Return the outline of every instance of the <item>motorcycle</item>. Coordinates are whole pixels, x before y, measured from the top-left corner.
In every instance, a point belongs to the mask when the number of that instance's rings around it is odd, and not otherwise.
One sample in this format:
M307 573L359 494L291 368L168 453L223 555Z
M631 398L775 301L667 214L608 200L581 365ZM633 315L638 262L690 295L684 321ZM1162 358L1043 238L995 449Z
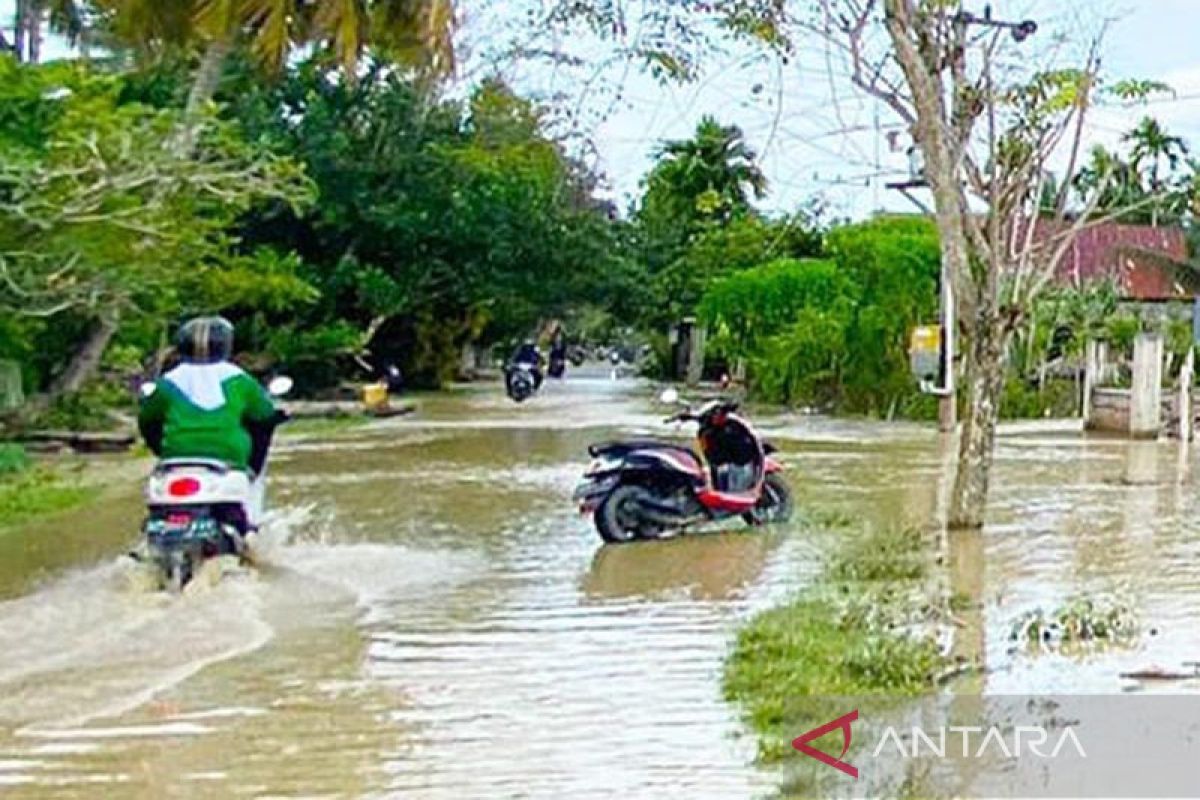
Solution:
M261 501L268 452L275 429L288 418L281 410L272 421L251 427L252 450L249 464L252 475L217 460L198 458L172 458L158 461L144 487L147 511L142 530L144 541L142 550L131 554L135 561L151 569L156 586L174 594L180 593L197 574L203 565L214 559L230 556L242 563L251 561L253 554L249 539L253 531L250 508ZM272 397L282 397L292 390L293 380L280 375L269 382L267 389Z
M563 379L566 367L566 358L564 354L558 353L551 353L549 360L547 373L550 378L557 379Z
M783 467L773 456L777 448L762 439L738 412L738 402L714 399L695 411L688 407L666 419L666 423L698 422L699 453L685 446L654 440L635 440L595 444L588 449L593 460L573 496L583 514L591 514L598 533L607 543L626 543L641 539L655 539L705 522L739 517L752 526L785 522L793 515L793 495L782 475ZM662 394L662 402L678 403L678 393L671 388Z
M521 403L533 396L539 388L540 382L536 373L537 368L535 364L524 362L520 362L505 367L505 382L507 395L515 402Z

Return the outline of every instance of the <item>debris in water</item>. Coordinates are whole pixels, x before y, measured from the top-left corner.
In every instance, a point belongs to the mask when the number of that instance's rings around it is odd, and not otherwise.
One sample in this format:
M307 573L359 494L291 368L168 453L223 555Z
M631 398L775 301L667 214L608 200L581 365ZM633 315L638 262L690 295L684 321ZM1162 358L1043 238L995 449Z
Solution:
M1118 675L1124 679L1149 680L1185 680L1200 677L1200 664L1193 662L1184 662L1184 667L1190 667L1190 672L1181 671L1158 665L1152 665L1128 672L1123 672Z
M1054 612L1048 613L1038 608L1026 613L1014 623L1010 636L1010 640L1040 647L1067 644L1106 642L1125 642L1133 638L1137 631L1137 624L1133 613L1129 607L1121 603L1105 599L1075 598Z

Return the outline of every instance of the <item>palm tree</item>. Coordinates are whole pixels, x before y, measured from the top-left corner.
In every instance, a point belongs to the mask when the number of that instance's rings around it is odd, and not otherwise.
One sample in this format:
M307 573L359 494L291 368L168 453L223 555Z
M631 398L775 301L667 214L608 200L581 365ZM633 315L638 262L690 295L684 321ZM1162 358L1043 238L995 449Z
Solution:
M1091 151L1087 164L1080 168L1072 180L1072 185L1082 201L1086 202L1098 193L1095 209L1099 214L1122 213L1121 218L1131 222L1140 221L1147 194L1141 175L1132 164L1101 145L1096 145Z
M165 50L201 48L203 53L188 96L186 118L192 121L215 94L224 63L234 47L244 42L265 68L278 70L298 47L309 47L331 54L351 78L363 53L369 47L389 59L438 75L446 74L454 67L453 35L455 24L454 0L220 0L96 0L119 40L151 54ZM190 151L193 126L189 124L183 147Z
M73 45L79 44L86 46L87 16L84 3L76 0L17 0L15 7L14 42L9 46L19 60L35 64L40 62L44 28L48 22L50 30L63 36Z
M1188 154L1188 149L1182 138L1168 134L1158 121L1151 117L1144 117L1137 127L1123 136L1123 141L1132 144L1130 155L1130 163L1135 172L1140 174L1143 164L1149 163L1148 187L1151 194L1155 196L1150 223L1157 227L1160 204L1157 196L1163 194L1164 182L1160 177L1160 171L1165 160L1169 173L1175 173L1182 159Z
M711 117L703 117L691 139L664 142L656 154L658 162L650 181L661 183L674 197L689 201L694 208L706 215L727 217L734 213L749 208L751 195L756 199L763 199L767 190L767 181L756 161L757 156L746 144L742 130L735 125L723 126Z

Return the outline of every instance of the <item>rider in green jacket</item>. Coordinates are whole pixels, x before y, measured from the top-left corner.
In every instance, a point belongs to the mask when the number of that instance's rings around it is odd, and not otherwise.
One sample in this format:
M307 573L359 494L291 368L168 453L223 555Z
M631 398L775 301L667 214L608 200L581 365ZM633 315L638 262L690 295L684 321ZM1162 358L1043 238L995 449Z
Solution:
M270 426L278 412L268 394L255 379L228 360L232 353L234 328L231 323L220 317L200 317L185 323L178 332L175 344L182 363L163 375L143 398L138 419L139 429L151 450L161 458L203 458L221 461L233 468L251 472L252 428ZM251 507L251 518L257 517L260 509ZM256 480L256 496L261 492L261 481Z

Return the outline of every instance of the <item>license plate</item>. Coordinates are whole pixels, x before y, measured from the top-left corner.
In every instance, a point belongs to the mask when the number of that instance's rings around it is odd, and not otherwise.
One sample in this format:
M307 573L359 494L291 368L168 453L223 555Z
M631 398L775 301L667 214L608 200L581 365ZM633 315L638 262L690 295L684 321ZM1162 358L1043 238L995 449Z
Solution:
M165 522L165 526L168 531L175 532L185 530L190 527L192 520L192 516L185 514L171 514L166 517Z

